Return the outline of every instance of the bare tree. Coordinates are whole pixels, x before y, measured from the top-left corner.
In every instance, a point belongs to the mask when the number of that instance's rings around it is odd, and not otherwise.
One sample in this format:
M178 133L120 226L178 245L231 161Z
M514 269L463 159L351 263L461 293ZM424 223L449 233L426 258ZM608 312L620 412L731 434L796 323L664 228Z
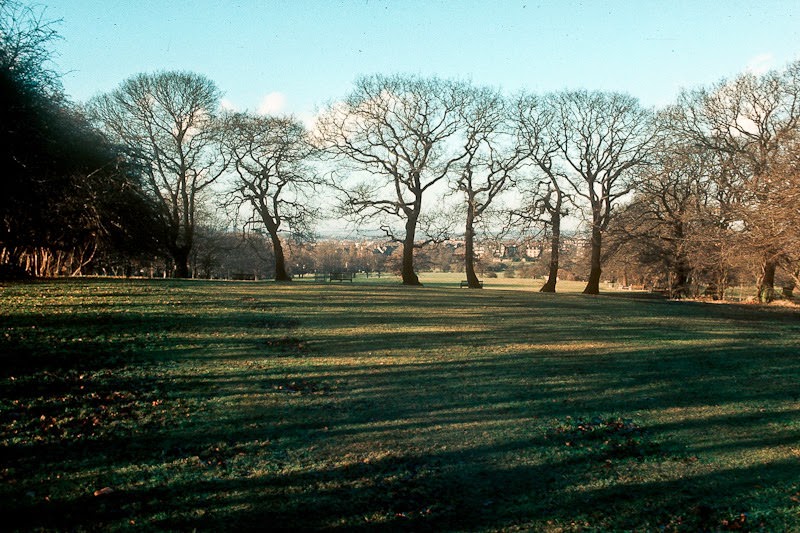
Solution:
M457 176L454 184L457 190L465 194L466 204L465 233L465 269L469 289L482 288L475 271L475 255L474 251L475 227L495 199L507 190L512 181L512 175L522 162L522 151L517 144L508 117L507 104L499 92L489 89L471 89L469 103L464 109L464 158L456 164Z
M343 165L343 170L334 174L333 184L344 196L343 209L360 220L377 219L388 237L403 244L402 275L403 285L420 285L414 266L414 254L420 223L423 218L423 198L450 173L453 166L465 154L452 152L450 144L458 135L468 94L465 84L434 78L374 75L358 79L352 92L344 101L330 106L317 123L318 143ZM391 223L394 219L403 223L403 233L396 233Z
M704 148L665 138L653 159L653 163L643 170L637 180L636 191L631 201L621 209L609 228L609 254L629 261L632 257L642 269L651 270L652 277L668 288L670 297L690 296L692 282L703 272L710 270L711 265L703 263L704 258L715 260L713 251L719 244L716 239L724 233L724 224L720 224L720 213L714 178L720 171L718 160Z
M566 174L558 161L560 130L556 129L554 119L557 108L553 97L540 98L534 95L523 95L516 100L515 118L517 131L521 145L525 147L526 158L532 163L535 172L527 179L521 180L521 195L522 201L519 209L512 216L526 225L545 224L550 229L550 255L547 280L539 292L555 292L558 277L561 235L561 218L567 215L566 204L569 198L564 189Z
M783 249L787 252L783 255L783 262L792 280L788 288L790 291L800 285L800 133L799 131L793 142L789 143L780 164L777 166L775 175L779 178L780 187L775 199L775 206L785 222L787 230L785 234L781 236Z
M786 252L780 243L784 242L785 220L770 216L770 205L775 203L783 186L782 175L777 169L790 146L794 143L800 129L800 61L796 61L783 70L769 72L761 76L747 72L731 80L724 80L710 87L682 93L674 110L674 123L678 134L726 158L728 169L720 186L730 190L728 208L736 222L745 224L741 235L760 256L760 273L758 277L758 293L761 301L770 302L774 296L775 270Z
M12 75L16 83L29 92L44 93L51 97L62 99L60 77L52 66L52 53L49 49L50 43L59 38L56 26L59 21L45 19L45 9L14 0L0 0L0 73L4 76Z
M640 106L637 99L625 94L601 92L570 91L551 95L555 111L551 131L557 147L557 154L565 170L563 178L571 187L577 200L583 200L587 204L591 234L591 257L589 278L584 294L598 294L602 263L602 236L611 220L614 205L632 190L634 173L648 160L657 132L651 111Z
M123 82L118 89L93 99L89 106L90 113L112 140L125 146L130 157L138 162L147 178L148 189L158 204L164 232L163 243L174 261L176 277L189 277L189 259L194 239L196 213L202 193L221 176L226 166L215 144L213 129L215 112L221 95L214 82L199 74L173 71L152 74L138 74Z
M243 113L237 113L226 116L221 126L221 140L226 156L231 162L236 178L230 197L238 212L245 212L245 228L257 226L265 228L271 240L275 262L275 281L291 281L280 234L287 230L305 235L317 213L307 195L319 181L307 163L314 150L308 141L305 126L293 117L256 116Z

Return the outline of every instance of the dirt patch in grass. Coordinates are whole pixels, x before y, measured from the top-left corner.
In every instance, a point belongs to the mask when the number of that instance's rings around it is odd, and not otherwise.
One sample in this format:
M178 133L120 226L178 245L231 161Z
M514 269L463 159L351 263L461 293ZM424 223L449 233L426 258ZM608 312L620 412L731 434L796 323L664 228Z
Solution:
M310 349L306 340L295 337L272 337L270 338L263 338L258 341L258 346L266 349L268 355L277 354L282 354L299 355L304 353L308 353Z
M650 456L663 455L661 447L658 443L653 441L649 433L637 423L632 420L615 417L605 418L598 415L590 419L584 418L574 419L570 417L554 426L549 433L550 438L563 440L565 446L577 452L589 455L594 461L608 461L631 458L642 459Z

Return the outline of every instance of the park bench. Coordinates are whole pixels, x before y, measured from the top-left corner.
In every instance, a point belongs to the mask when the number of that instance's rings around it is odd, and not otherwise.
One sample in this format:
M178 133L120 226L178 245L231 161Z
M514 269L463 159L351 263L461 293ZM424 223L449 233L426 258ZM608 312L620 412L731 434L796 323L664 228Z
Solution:
M460 283L460 288L462 288L469 287L469 283L468 280L462 280ZM479 284L482 289L483 287L483 280L479 280Z
M314 272L314 281L317 282L323 282L327 281L328 278L326 273L320 272Z
M354 278L354 273L350 272L331 272L329 275L329 281L338 281L342 282L344 281L348 281L352 282Z
M667 288L653 287L650 290L650 292L655 294L659 294L666 297L671 297L671 289Z

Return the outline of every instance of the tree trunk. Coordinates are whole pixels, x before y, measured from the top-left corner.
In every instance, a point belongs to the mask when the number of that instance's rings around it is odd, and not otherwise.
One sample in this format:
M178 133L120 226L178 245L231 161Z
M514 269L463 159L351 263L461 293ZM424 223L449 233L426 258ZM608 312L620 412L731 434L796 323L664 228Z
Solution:
M174 248L171 252L171 254L175 264L174 277L183 279L190 278L189 260L190 248L181 247L179 248Z
M761 273L758 280L758 297L760 302L765 303L769 303L773 301L775 297L774 285L776 269L777 264L773 261L765 259L761 267Z
M672 266L669 287L669 297L679 299L685 296L689 296L689 281L691 273L691 263L684 252L682 244L679 244L671 251L675 261ZM684 223L680 220L674 223L674 234L675 242L680 243L685 241Z
M602 236L602 232L598 224L594 224L592 229L591 246L591 267L588 282L582 294L590 294L595 295L599 294L599 287L601 272L601 258Z
M416 226L416 217L410 216L406 223L406 232L403 244L402 267L401 273L402 277L402 282L404 285L419 286L423 285L419 281L418 277L414 271L414 245Z
M560 231L561 211L561 201L559 197L556 208L551 214L552 231L549 270L548 278L546 282L539 291L546 292L555 293L559 266Z
M272 242L275 261L275 281L283 282L287 282L292 280L291 276L287 273L285 260L285 256L281 241L277 234L270 233Z
M670 288L670 298L681 298L689 295L689 279L691 270L686 261L682 259L679 259L674 268L672 282Z
M469 289L478 289L482 288L479 280L475 272L474 247L474 219L475 213L474 204L471 200L468 204L465 232L465 270Z

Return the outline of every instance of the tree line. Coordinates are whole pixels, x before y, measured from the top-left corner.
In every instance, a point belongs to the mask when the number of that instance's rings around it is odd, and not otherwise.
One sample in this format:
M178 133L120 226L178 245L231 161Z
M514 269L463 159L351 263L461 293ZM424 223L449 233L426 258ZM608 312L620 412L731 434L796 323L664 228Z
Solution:
M4 184L0 202L0 269L6 276L26 272L39 276L57 272L80 274L102 250L122 254L138 252L154 246L147 231L149 198L138 185L138 170L89 120L76 106L71 105L63 93L59 77L51 65L48 46L57 36L53 22L44 20L39 12L18 2L2 0L0 4L0 163Z
M221 90L203 74L179 71L135 74L115 89L76 107L64 96L56 73L47 68L54 27L20 4L2 0L0 70L3 105L2 155L9 187L0 204L3 266L39 275L79 274L100 260L164 257L174 277L187 277L213 210L225 212L227 224L268 250L275 280L288 281L293 276L284 247L311 237L322 215L376 229L400 247L402 283L418 286L416 258L419 248L463 233L465 270L469 287L480 288L475 262L475 239L486 229L512 236L541 232L550 240L548 279L542 290L556 291L562 230L566 217L579 220L589 242L586 294L598 294L604 268L622 276L647 274L673 297L692 295L701 286L721 294L732 281L750 275L756 281L760 301L772 301L777 279L795 284L800 276L800 60L761 75L746 72L707 87L683 90L672 104L658 110L644 107L631 95L605 91L567 90L544 94L510 94L464 81L409 75L370 75L357 78L350 92L324 108L309 128L293 116L267 116L220 109Z

